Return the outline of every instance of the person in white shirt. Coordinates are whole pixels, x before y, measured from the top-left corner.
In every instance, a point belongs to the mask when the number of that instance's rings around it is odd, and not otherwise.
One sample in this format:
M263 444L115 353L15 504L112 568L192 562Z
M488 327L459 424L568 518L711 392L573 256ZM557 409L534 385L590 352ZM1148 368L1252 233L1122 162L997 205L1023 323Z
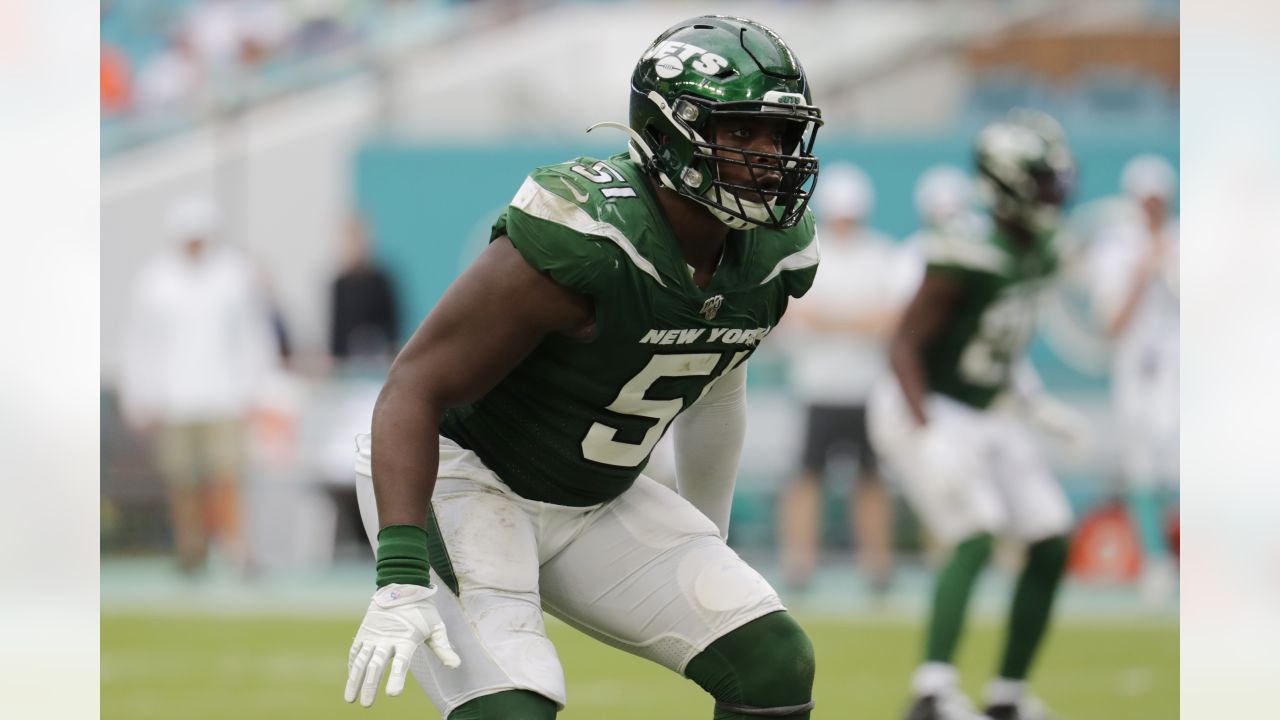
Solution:
M1177 576L1165 537L1163 495L1178 484L1179 436L1179 248L1178 221L1171 211L1175 190L1175 172L1168 161L1156 155L1139 155L1127 163L1120 182L1131 207L1099 233L1089 256L1094 307L1098 320L1112 343L1111 383L1113 406L1121 439L1120 469L1127 486L1130 509L1145 550L1143 589L1148 600L1159 602L1172 595Z
M152 440L157 467L167 486L176 549L181 569L192 574L205 565L209 542L206 518L212 522L232 563L242 572L248 569L249 555L240 517L239 491L245 424L262 384L278 361L267 315L257 291L251 266L236 250L210 242L216 228L216 211L210 199L194 195L173 206L168 221L173 244L144 265L135 284L125 336L118 386L123 416L131 427Z
M147 60L138 74L138 109L144 113L152 113L193 109L202 96L204 79L201 66L189 39L182 31L176 31L171 34L167 47Z
M794 303L787 316L792 334L790 376L793 393L806 407L807 420L800 469L782 491L779 524L785 580L792 589L801 590L807 585L815 568L821 529L822 481L829 459L841 452L851 454L858 463L854 490L850 492L850 525L855 529L858 558L875 592L884 592L892 571L892 505L867 435L865 404L874 380L885 371L885 343L918 280L919 268L892 240L866 225L875 201L872 186L864 172L854 166L837 164L824 170L815 200L823 262L810 292Z
M930 238L952 231L958 225L974 225L986 221L973 208L974 196L973 181L969 174L957 166L946 164L938 164L926 169L917 180L914 190L915 206L922 226L904 241L905 247L919 256L923 265L924 249Z

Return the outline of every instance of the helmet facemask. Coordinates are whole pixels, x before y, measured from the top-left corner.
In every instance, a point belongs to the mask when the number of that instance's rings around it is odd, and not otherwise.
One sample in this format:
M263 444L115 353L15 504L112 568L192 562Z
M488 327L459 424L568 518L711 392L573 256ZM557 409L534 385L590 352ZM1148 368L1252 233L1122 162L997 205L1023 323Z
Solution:
M671 107L656 91L643 96L633 90L633 103L642 102L657 110L632 141L633 158L655 172L662 185L707 207L716 217L734 230L759 226L784 228L796 225L810 201L818 173L818 159L811 154L817 131L822 122L819 109L806 103L800 94L770 92L763 101L713 102L692 96L680 96ZM713 142L716 124L737 119L782 121L784 131L778 152L764 152ZM744 177L736 181L726 177L726 165L747 169Z
M691 139L695 152L695 161L682 172L682 183L723 222L736 229L757 225L788 228L798 222L809 202L818 174L818 159L811 154L821 115L816 108L773 101L720 103L713 106L695 99L682 98L676 102L676 117L679 122L696 107L698 115L707 117L703 132L693 132ZM714 142L716 126L736 121L781 121L782 136L777 152L765 152ZM733 172L728 168L744 168L746 173ZM710 180L697 177L705 173Z

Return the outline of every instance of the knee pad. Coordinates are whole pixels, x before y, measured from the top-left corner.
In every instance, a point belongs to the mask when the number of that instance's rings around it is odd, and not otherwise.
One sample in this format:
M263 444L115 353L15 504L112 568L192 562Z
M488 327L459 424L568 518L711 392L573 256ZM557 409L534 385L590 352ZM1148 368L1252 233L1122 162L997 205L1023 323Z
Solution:
M787 612L775 612L752 621L718 639L691 660L684 673L716 699L716 720L747 720L761 717L806 719L813 708L812 695L815 661L812 642Z
M510 690L482 696L467 702L457 708L448 716L448 720L554 720L557 710L556 703L543 696L533 692L522 690Z

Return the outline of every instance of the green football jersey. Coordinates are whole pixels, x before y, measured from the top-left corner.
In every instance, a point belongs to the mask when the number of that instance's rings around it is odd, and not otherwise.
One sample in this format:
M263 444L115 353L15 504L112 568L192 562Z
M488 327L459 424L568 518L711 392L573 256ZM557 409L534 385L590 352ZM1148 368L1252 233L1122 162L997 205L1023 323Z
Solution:
M491 391L474 403L445 412L440 433L475 452L511 488L527 499L577 506L600 503L624 492L641 472L651 452L675 416L698 400L716 380L746 360L782 316L790 297L802 296L812 283L818 261L818 245L811 213L787 230L758 228L730 234L718 269L705 289L697 287L663 212L641 169L624 154L602 161L584 157L533 171L493 227L490 238L506 235L526 260L563 286L589 297L594 301L595 333L588 341L551 334Z
M933 236L926 247L929 273L948 274L962 285L962 298L938 336L924 348L924 361L929 389L982 409L1009 386L1014 366L1024 357L1034 330L1036 297L1058 269L1052 234L1038 235L1028 247L1015 247L1005 234L983 222L972 228Z

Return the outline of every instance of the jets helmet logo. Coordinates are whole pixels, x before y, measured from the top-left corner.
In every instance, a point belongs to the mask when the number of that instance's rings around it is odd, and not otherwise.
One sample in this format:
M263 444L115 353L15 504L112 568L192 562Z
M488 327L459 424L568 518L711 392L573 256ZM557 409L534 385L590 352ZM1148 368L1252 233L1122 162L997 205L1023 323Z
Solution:
M713 320L721 307L725 298L721 295L716 295L707 299L699 312L708 320Z
M655 72L664 79L676 77L684 71L684 63L691 61L691 67L699 73L709 76L716 76L728 66L728 60L720 55L690 44L671 40L653 45L641 58L642 61L654 58L660 58L655 65Z

